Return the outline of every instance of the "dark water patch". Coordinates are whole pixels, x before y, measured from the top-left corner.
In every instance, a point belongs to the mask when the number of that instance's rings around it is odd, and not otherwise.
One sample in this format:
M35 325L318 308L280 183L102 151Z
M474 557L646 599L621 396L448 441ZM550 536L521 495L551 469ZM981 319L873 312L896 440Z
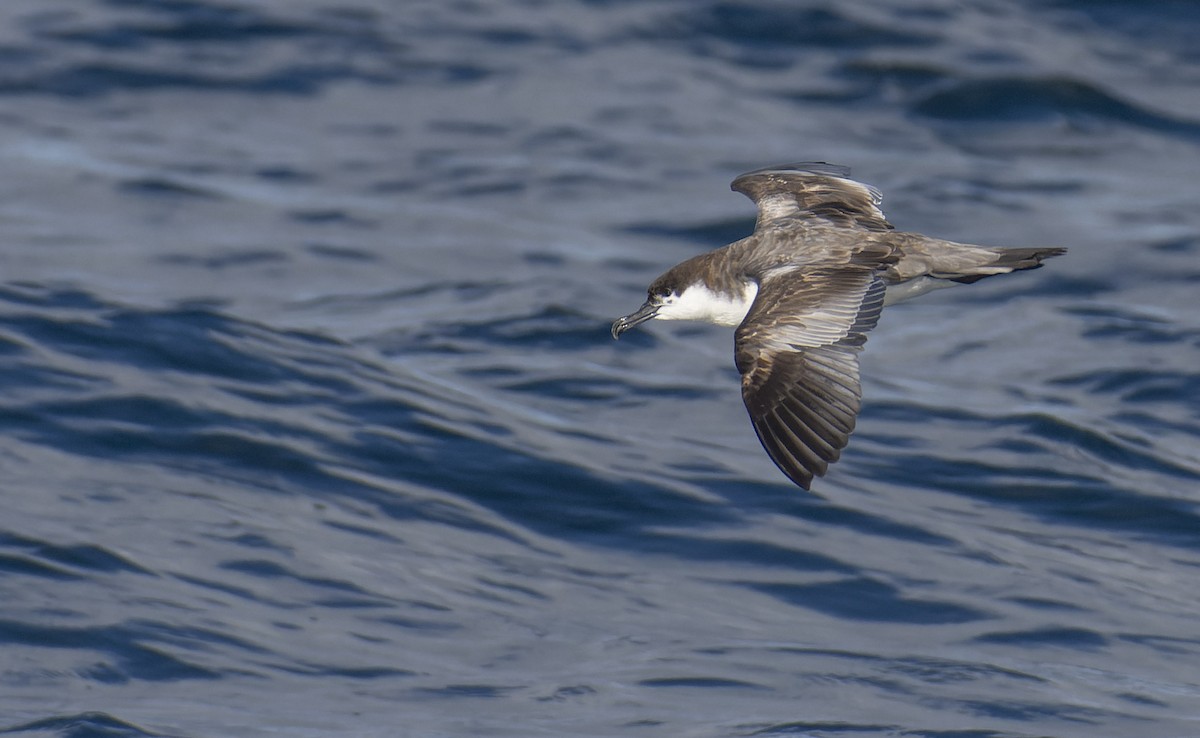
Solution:
M748 539L728 539L657 531L652 535L644 535L629 542L628 549L654 555L665 555L687 560L700 562L743 563L757 569L781 569L799 571L824 571L851 574L857 571L854 567L831 556L817 552L794 548Z
M1057 443L1067 443L1117 468L1136 470L1146 470L1190 480L1200 480L1200 471L1164 457L1157 449L1139 440L1133 440L1105 433L1093 428L1074 424L1060 417L1043 413L1035 413L1007 417L1002 422L1027 438L1038 437Z
M814 105L826 105L832 107L847 107L853 104L867 100L873 94L868 88L857 86L827 86L820 87L804 87L799 90L788 88L779 93L782 98L799 104L803 106Z
M32 576L46 579L73 580L84 579L82 575L70 571L60 566L55 566L27 555L19 555L0 553L0 571L9 574Z
M538 54L547 59L557 58L564 53L576 54L594 47L576 28L591 30L592 23L578 20L568 23L544 23L544 14L518 14L509 19L506 14L489 12L487 22L475 22L479 9L467 3L456 7L448 4L451 14L442 14L441 23L434 22L424 26L418 33L430 39L448 42L452 45L466 44L479 56L496 58L511 57L515 54Z
M170 576L181 582L197 587L251 602L267 604L280 607L285 607L289 604L282 601L273 601L262 596L257 592L249 588L235 585L226 581L175 573Z
M1153 242L1148 244L1148 248L1162 253L1173 254L1180 254L1189 253L1197 250L1200 245L1200 237L1196 236L1187 236L1189 237L1171 238Z
M968 700L957 703L961 708L978 715L991 718L1016 721L1041 723L1047 720L1056 720L1093 725L1100 725L1114 717L1111 713L1097 709L1077 706L1028 701L996 700Z
M327 29L272 17L247 8L228 4L216 4L175 0L160 0L154 3L137 2L133 0L104 0L104 4L153 13L155 18L139 22L115 22L100 28L64 27L61 23L56 27L37 28L35 35L46 40L69 42L93 46L99 49L126 49L143 47L154 42L168 42L172 44L215 43L237 45L269 40L295 40L328 33Z
M395 304L411 304L416 309L423 309L427 303L435 304L443 301L452 304L480 302L514 286L506 282L468 281L447 280L433 283L428 282L376 292L331 295L296 301L296 305L307 310L319 309L328 312L352 312L388 306ZM382 352L391 353L393 343L397 345L396 350L409 350L407 342L411 334L410 330L381 333L372 339Z
M754 230L755 217L751 216L711 222L694 226L684 226L647 222L627 225L622 227L618 232L626 234L657 239L662 238L685 241L696 244L696 253L700 253L705 246L709 249L716 248L749 236Z
M929 684L971 683L998 680L1043 683L1047 680L1037 676L988 664L933 658L910 657L885 664L883 668L889 673L898 674Z
M212 200L225 199L221 193L202 187L163 177L150 176L122 181L116 186L121 192L142 196L158 198L194 198Z
M249 249L225 253L209 254L201 256L188 253L167 254L157 258L161 263L185 266L196 266L211 270L236 269L262 264L276 264L286 262L290 259L287 254L279 251L260 249Z
M506 179L502 181L498 179L490 182L463 183L456 183L452 192L459 197L482 197L496 195L518 195L526 192L529 188L529 184L524 181L517 181Z
M511 159L481 158L465 156L461 146L424 149L416 154L416 170L421 174L410 179L430 194L440 198L453 200L458 198L499 193L513 194L525 191L534 179L527 162L515 162Z
M790 497L785 496L784 505L779 511L809 521L846 528L862 534L958 550L960 544L953 539L924 528L868 513L858 509L831 504L817 498L808 499L798 493L794 487L781 482L780 487L785 493L790 493Z
M464 352L493 352L495 346L504 346L511 350L524 349L555 353L568 353L591 347L606 339L611 340L608 323L598 323L594 315L562 305L548 304L533 313L452 324L439 324L410 334L406 339L411 342L409 350Z
M942 730L932 729L928 730L918 729L911 729L903 731L906 738L1026 738L1030 736L1006 732L1001 732L985 729ZM1037 738L1045 738L1040 736Z
M708 690L713 689L731 689L770 690L768 686L745 681L713 677L660 677L638 680L637 685L652 688L687 688Z
M445 634L464 631L465 629L463 625L442 619L420 618L395 615L372 618L373 621L402 629L434 634Z
M377 228L379 224L375 221L358 217L344 210L335 208L316 208L291 211L287 216L294 221L310 225L333 225L341 227L347 226L366 229Z
M1031 297L1047 298L1052 297L1064 298L1068 297L1097 298L1103 295L1109 295L1118 292L1117 280L1074 276L1043 270L1038 272L1037 278L1021 282L1015 287L1006 287L1004 294L994 298L999 301L1014 301ZM1064 308L1063 312L1070 312L1071 308Z
M388 531L378 528L348 522L331 520L323 520L322 525L335 530L347 532L356 536L361 536L373 539L383 544L401 544L402 539Z
M999 77L995 78L960 81L915 101L911 109L915 114L936 119L959 122L1016 123L1043 123L1066 119L1084 123L1090 120L1116 122L1200 141L1200 123L1152 111L1121 99L1087 82L1069 78L1053 78Z
M555 538L623 548L650 529L666 525L694 525L723 520L734 513L688 499L671 490L634 480L601 477L580 468L548 462L459 437L433 447L431 455L410 461L391 459L392 472L420 484L431 484L494 511L518 525Z
M19 355L28 349L28 345L17 337L0 333L0 355L7 356Z
M240 338L235 325L218 314L202 309L151 311L117 309L67 320L41 315L22 315L7 317L2 322L12 330L18 331L41 344L87 359L122 363L146 369L167 370L254 382L268 383L286 379L287 371L268 359L234 347Z
M51 310L76 310L81 311L102 309L109 306L86 291L75 288L56 288L37 283L23 282L10 282L0 285L0 300L15 305L43 308Z
M29 396L42 393L51 396L57 392L83 391L100 388L107 382L102 377L57 367L49 366L38 360L35 355L30 358L15 358L5 361L4 370L4 379L0 385L11 391L22 389L29 390ZM13 408L0 409L0 413L10 413L14 416L25 414ZM0 360L5 358L0 353Z
M894 61L856 58L848 61L840 67L838 75L876 93L885 89L899 89L905 91L920 90L945 80L952 75L952 71L937 64L906 61Z
M1126 403L1182 403L1194 406L1200 403L1200 375L1154 369L1147 367L1137 369L1115 368L1097 369L1053 379L1048 382L1053 385L1081 388L1094 395L1111 395ZM1147 424L1151 427L1161 421L1154 419Z
M1063 312L1080 317L1084 321L1083 337L1096 339L1117 339L1134 343L1200 345L1200 331L1179 324L1164 317L1117 306L1101 304L1095 305L1075 306L1064 308Z
M1168 707L1170 703L1141 694L1129 693L1117 693L1116 697L1135 705L1141 706L1164 707Z
M152 572L103 547L91 544L82 544L67 546L54 545L45 543L37 543L31 546L32 552L38 557L85 572L110 573L123 572L150 575ZM0 545L7 545L9 541L1 541ZM28 539L22 543L34 544Z
M1091 650L1108 646L1108 639L1098 633L1084 628L1068 627L1047 627L1022 631L995 632L981 635L974 638L976 642L1010 645L1032 648L1040 648L1049 646L1065 648Z
M333 666L321 664L301 663L293 664L272 664L273 668L285 673L308 677L323 678L340 678L371 681L379 679L416 676L416 672L392 667L368 666Z
M826 722L794 721L773 725L755 730L748 735L755 736L788 736L817 737L871 733L882 735L894 735L900 730L899 726L880 724L856 724L844 722Z
M315 674L315 676L341 677L356 680L371 680L388 678L417 676L417 672L390 667L341 667L339 668L327 668Z
M335 245L331 244L316 243L305 246L306 251L315 256L332 260L354 263L373 263L381 260L378 255L366 250L353 247Z
M27 536L0 530L0 547L11 548L21 548L39 559L68 566L73 569L111 574L122 571L132 574L150 574L150 571L103 547L89 544L80 544L72 546L60 546Z
M269 650L252 642L213 628L201 627L144 619L128 621L129 632L140 639L167 644L178 648L199 651L211 651L211 646L223 646L254 654L268 654Z
M1200 548L1200 516L1192 504L1176 499L1155 496L1115 487L1111 482L1052 469L1016 468L973 461L954 460L924 455L906 454L903 460L880 468L879 474L894 483L925 489L935 489L1016 507L1027 513L1057 525L1116 531L1132 537L1193 549Z
M909 97L925 94L942 84L954 75L950 69L935 64L851 58L837 67L836 71L827 78L815 80L803 80L781 87L778 93L782 98L805 104L817 103L836 106L853 105L869 101L891 104L897 94Z
M330 453L349 465L385 479L403 479L407 485L450 493L445 499L400 497L388 490L348 481L335 488L333 476L325 493L348 495L374 506L381 513L397 520L420 519L518 540L513 533L480 521L470 505L482 505L519 526L557 537L625 545L621 541L644 527L721 517L722 513L706 508L671 491L633 481L598 476L589 471L522 452L448 428L443 422L415 413L407 427L397 428L404 436L391 432L360 432L348 443L335 444ZM313 488L311 481L295 480L304 488Z
M541 39L538 35L524 29L513 27L508 28L488 28L479 30L475 33L476 37L485 42L505 46L528 46Z
M745 586L791 604L820 612L833 617L872 622L888 622L918 625L939 625L970 622L992 618L988 613L968 606L942 601L917 599L903 596L897 588L882 582L864 577L852 577L836 581L811 584L773 583L752 583Z
M512 581L500 581L494 578L482 577L477 577L475 581L482 586L486 587L513 595L518 595L520 599L534 601L538 606L550 602L551 598L529 586L524 586Z
M568 261L563 255L551 252L543 251L533 251L521 254L520 258L525 262L529 264L554 267L567 267Z
M451 684L443 687L431 688L422 688L414 691L420 694L432 697L452 699L472 698L477 699L497 699L525 688L518 686L506 686L482 684Z
M547 122L535 130L521 137L517 144L522 150L543 152L547 154L593 162L604 162L605 166L591 165L599 170L607 172L612 164L620 165L628 154L604 131L611 126L603 123L596 130L581 126ZM622 108L608 108L596 113L598 119L611 119L610 124L631 124L631 118L637 115L645 115L646 111L628 111ZM633 191L648 190L647 183L630 175L630 168L622 172L621 186Z
M1195 29L1200 26L1200 10L1194 0L1159 0L1152 4L1131 0L1052 0L1043 4L1046 9L1060 12L1049 19L1071 34L1085 33L1119 37L1124 36L1127 44L1107 45L1104 54L1131 65L1144 64L1146 59L1144 47L1147 39L1153 39L1155 50L1170 52L1179 62L1194 63L1200 59L1200 53L1195 44Z
M67 68L0 77L0 95L45 95L75 99L96 97L121 92L151 93L160 91L225 92L260 95L312 96L331 84L351 81L373 86L397 85L401 79L393 75L364 71L345 64L298 64L255 75L231 75L218 72L176 71L116 63L95 62L75 65Z
M585 376L581 377L536 378L515 382L500 383L498 387L507 391L581 401L603 401L624 404L638 403L651 398L657 401L708 399L723 396L724 392L683 384L668 386L657 385L651 386L636 385L628 382L600 377Z
M46 54L44 50L28 47L11 46L0 44L0 65L27 66L32 66L44 60Z
M256 533L243 533L238 535L222 537L221 540L227 541L238 546L258 550L272 550L289 553L293 550L289 547L281 546L264 535Z
M340 410L346 417L353 418L361 424L357 432L363 434L358 440L364 454L371 454L370 446L377 443L386 446L395 439L381 429L398 432L413 428L421 423L423 412L420 408L400 397L375 396L367 393L353 393L346 396Z
M112 659L114 663L100 662L80 676L108 683L123 683L131 680L160 682L165 681L220 679L220 673L191 663L143 642L161 641L166 634L183 635L181 630L164 626L155 633L148 631L144 624L132 623L90 627L72 627L48 625L9 620L0 620L0 644L19 644L26 647L35 646L46 648L69 649L102 653Z
M251 431L262 436L230 429L208 429L207 425L221 426L220 416L209 416L199 427L185 423L178 428L168 430L156 424L142 425L128 421L84 416L79 419L64 416L63 410L76 410L71 403L55 403L33 417L11 416L7 419L14 427L13 433L29 440L40 441L84 456L162 464L169 467L202 471L251 483L255 481L265 489L277 488L279 480L286 479L305 488L343 489L354 486L333 476L300 444L269 438L260 430Z
M513 131L511 126L494 122L471 119L440 119L428 121L427 127L442 134L459 135L470 137L499 138Z
M1147 646L1161 653L1176 656L1183 656L1194 658L1200 655L1200 638L1190 638L1176 637L1158 634L1146 634L1122 633L1117 636L1117 640Z
M86 712L76 714L50 717L7 727L0 728L0 734L38 736L51 735L62 738L182 738L177 735L154 732L129 722L124 721L102 712Z
M101 423L109 422L126 426L144 426L158 429L189 429L205 425L212 416L200 410L186 407L172 399L155 396L110 396L77 400L51 401L28 406L29 410L43 416L61 420L71 418L82 420L91 420Z
M320 178L316 173L298 169L287 165L271 165L260 167L254 171L254 175L259 178L276 184L312 184L318 182Z
M730 500L740 509L758 512L765 511L789 516L826 527L841 527L864 536L885 538L956 550L962 549L958 541L925 528L872 514L863 510L839 505L813 493L804 493L785 480L770 484L759 484L736 478L724 479L711 475L695 482L708 491Z
M1003 598L1007 601L1035 610L1042 611L1075 612L1081 614L1088 611L1086 609L1072 603L1041 597L1034 597L1020 596Z
M1019 734L1007 732L999 732L986 729L940 730L932 729L928 730L918 729L910 729L903 732L904 737L921 738L1035 738L1029 734ZM1037 736L1036 738L1046 738L1044 736Z
M202 310L146 311L106 310L104 321L88 316L73 320L51 319L33 313L5 319L7 326L43 345L134 374L173 371L192 377L192 389L207 398L187 405L164 395L88 395L28 401L16 396L0 406L0 423L17 437L87 457L160 465L242 483L258 490L300 492L358 499L397 519L424 519L508 537L512 534L480 522L472 511L440 500L412 498L344 477L327 464L330 458L356 463L384 478L425 480L438 490L443 469L457 465L456 444L469 444L465 452L483 463L482 476L460 482L473 488L513 454L488 441L472 441L430 424L427 410L420 412L386 387L354 378L363 365L337 344L308 334L273 332ZM395 424L398 434L361 433L347 440L326 435L324 422L299 423L272 418L269 413L235 414L224 408L223 393L246 395L276 387L272 401L282 407L315 406L333 422L368 408L353 424L377 420ZM446 455L432 468L425 459L429 448ZM527 458L521 463L552 468L553 464Z
M843 49L889 46L928 46L936 43L937 38L898 24L891 26L878 25L858 18L844 8L833 9L830 5L802 7L782 2L719 2L707 2L699 8L665 20L660 27L660 34L669 37L688 39L698 36L756 48L773 46L800 49L816 47Z
M1166 455L1163 450L1138 438L1122 438L1092 427L1084 427L1048 413L1025 413L996 417L984 417L944 407L917 407L903 403L875 402L868 407L871 413L903 423L929 423L932 417L987 430L996 449L1009 448L1013 438L1033 445L1046 460L1038 464L1030 453L1026 464L1016 466L994 462L983 451L972 459L957 459L903 449L889 449L892 460L859 459L859 468L878 467L872 474L893 483L925 489L937 489L1019 507L1025 512L1057 524L1118 531L1137 538L1190 548L1200 548L1200 512L1183 500L1149 494L1134 488L1124 488L1116 475L1128 470L1165 475L1192 485L1200 476L1200 471ZM1054 461L1065 445L1103 464L1087 473Z
M857 674L863 669L882 674L887 678L865 679L880 688L906 695L917 694L916 685L911 684L912 679L927 685L973 684L978 685L997 684L1004 688L1036 686L1050 681L1037 675L997 666L980 660L957 660L918 656L890 657L869 652L787 646L768 648L773 653L796 656L801 659L829 659L849 665L843 669ZM716 649L715 655L724 655L726 650Z
M540 702L563 702L587 697L597 693L596 689L587 685L572 685L557 688L552 694L535 698Z
M355 583L324 578L305 576L292 571L274 561L258 559L248 560L225 561L220 564L219 568L263 579L286 579L312 587L320 588L365 595L369 593Z
M100 23L69 14L43 14L25 24L40 44L59 48L88 47L96 62L29 77L9 91L66 95L75 97L101 95L121 89L152 90L165 87L302 95L314 94L330 83L353 80L369 84L394 84L402 79L437 78L442 82L469 81L487 76L491 71L453 60L445 63L412 57L409 45L398 43L381 30L377 13L365 10L319 10L306 16L288 16L231 4L195 2L109 2L105 3L142 12L120 14L119 19ZM253 60L280 58L293 62L256 76L230 77L217 70L228 67L253 67L251 60L239 65L227 64L232 55L240 53ZM162 73L155 75L140 67L127 67L121 60L152 55L160 56Z

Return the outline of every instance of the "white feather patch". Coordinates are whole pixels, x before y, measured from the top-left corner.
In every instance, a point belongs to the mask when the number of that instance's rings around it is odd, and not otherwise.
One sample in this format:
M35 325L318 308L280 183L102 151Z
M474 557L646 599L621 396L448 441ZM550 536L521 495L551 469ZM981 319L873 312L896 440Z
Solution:
M757 283L748 282L740 295L715 292L700 284L690 286L680 295L667 299L659 309L655 317L660 320L694 320L729 326L739 325L748 313L758 291Z
M921 276L901 283L888 286L886 290L884 304L885 306L908 300L923 294L939 289L957 286L955 282L944 279L937 279L925 276Z

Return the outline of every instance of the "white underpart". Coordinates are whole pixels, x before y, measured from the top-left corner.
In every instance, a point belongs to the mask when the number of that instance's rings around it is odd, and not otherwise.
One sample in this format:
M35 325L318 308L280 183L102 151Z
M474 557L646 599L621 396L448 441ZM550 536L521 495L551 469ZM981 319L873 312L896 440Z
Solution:
M884 306L910 299L934 290L955 286L959 283L944 279L939 279L926 276L921 276L898 284L890 285L885 289Z
M693 285L684 290L682 294L666 298L655 317L660 320L694 320L729 326L735 326L740 324L748 312L758 291L757 283L747 283L741 295L713 292L702 284Z

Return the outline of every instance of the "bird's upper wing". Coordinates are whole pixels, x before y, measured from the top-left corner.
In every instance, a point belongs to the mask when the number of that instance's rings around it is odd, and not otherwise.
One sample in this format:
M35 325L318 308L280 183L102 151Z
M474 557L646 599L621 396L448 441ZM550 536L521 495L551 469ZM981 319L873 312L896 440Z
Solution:
M876 188L849 179L849 168L818 162L803 162L776 166L745 173L732 180L731 189L746 195L757 204L758 212L757 229L781 218L789 217L822 221L827 224L870 231L887 231L893 228L878 206L882 201L882 194Z
M791 271L764 281L745 320L736 331L735 360L742 377L743 398L758 437L775 464L795 483L808 490L814 476L824 475L829 463L837 460L854 427L861 402L858 355L865 340L865 333L875 326L883 304L884 284L875 270L867 265Z

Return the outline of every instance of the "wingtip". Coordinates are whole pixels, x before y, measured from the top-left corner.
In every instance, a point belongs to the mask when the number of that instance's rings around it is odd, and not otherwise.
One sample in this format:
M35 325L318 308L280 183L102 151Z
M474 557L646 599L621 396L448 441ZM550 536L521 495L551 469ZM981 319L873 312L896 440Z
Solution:
M828 464L819 459L811 458L807 464L797 456L794 448L790 448L782 436L788 433L785 426L779 426L780 420L765 416L761 418L752 418L755 433L768 456L779 470L792 482L806 491L811 491L811 486L815 477L823 476L827 470ZM803 448L802 443L795 448Z

